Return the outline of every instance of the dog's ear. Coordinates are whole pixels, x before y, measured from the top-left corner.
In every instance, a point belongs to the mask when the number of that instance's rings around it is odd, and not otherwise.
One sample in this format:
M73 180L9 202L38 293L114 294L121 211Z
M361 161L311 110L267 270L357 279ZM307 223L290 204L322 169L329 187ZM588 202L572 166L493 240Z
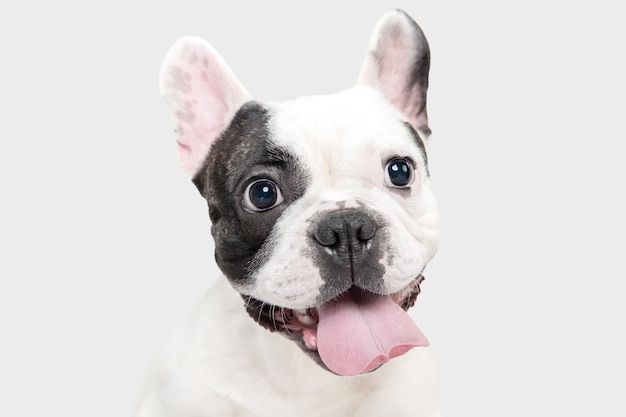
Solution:
M160 88L163 96L168 104L176 122L177 141L181 165L192 174L196 173L201 167L212 145L229 125L232 118L242 105L251 99L248 93L235 76L230 68L216 50L203 39L192 37L185 37L180 39L172 46L162 64L160 76Z
M401 111L423 139L427 139L431 132L428 126L426 103L426 97L430 59L429 47L423 32L414 20L401 10L394 10L386 13L378 21L370 40L369 49L358 78L357 84L370 86L382 92L385 97Z

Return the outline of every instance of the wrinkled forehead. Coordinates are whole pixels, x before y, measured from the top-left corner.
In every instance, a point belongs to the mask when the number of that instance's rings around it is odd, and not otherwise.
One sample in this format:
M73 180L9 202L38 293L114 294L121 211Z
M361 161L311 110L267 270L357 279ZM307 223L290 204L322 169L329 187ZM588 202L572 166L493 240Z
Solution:
M423 143L401 113L385 100L377 91L365 88L356 88L331 95L306 97L283 103L271 104L272 116L269 126L274 144L288 149L301 157L330 160L340 157L350 157L361 158L399 155L425 159Z

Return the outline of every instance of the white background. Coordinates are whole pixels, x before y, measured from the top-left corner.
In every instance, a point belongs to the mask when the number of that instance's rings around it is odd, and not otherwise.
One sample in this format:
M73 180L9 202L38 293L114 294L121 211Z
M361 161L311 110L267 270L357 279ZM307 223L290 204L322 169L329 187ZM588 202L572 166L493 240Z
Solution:
M626 416L625 267L624 142L626 31L619 2L487 1L308 2L306 6L288 2L103 2L35 1L0 5L0 416L128 416L150 364L160 347L207 289L215 272L205 204L178 166L172 124L158 91L158 68L169 46L181 35L201 35L216 46L254 97L273 101L341 90L354 84L375 20L389 8L402 7L420 23L430 41L432 56L429 114L434 134L429 144L430 168L443 219L440 251L428 268L414 316L430 339L441 369L444 416Z

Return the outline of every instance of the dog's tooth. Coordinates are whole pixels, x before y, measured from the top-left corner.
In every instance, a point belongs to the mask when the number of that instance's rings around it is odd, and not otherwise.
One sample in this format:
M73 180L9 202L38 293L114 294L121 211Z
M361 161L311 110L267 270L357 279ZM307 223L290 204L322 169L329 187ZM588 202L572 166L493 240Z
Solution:
M303 315L298 315L297 317L300 322L305 325L311 326L315 324L316 323L315 319L311 316L307 314Z
M317 322L316 318L311 315L308 309L296 309L294 310L296 318L300 323L301 323L306 326L312 326L316 324Z

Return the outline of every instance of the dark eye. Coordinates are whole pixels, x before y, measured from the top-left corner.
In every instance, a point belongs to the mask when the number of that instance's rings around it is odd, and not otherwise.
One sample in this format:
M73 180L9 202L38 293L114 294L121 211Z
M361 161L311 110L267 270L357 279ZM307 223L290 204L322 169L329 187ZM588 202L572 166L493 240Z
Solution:
M253 182L248 185L244 193L243 200L244 206L249 210L257 212L268 210L283 202L283 197L277 185L273 181L265 179L261 179Z
M392 158L387 164L385 170L385 181L387 186L394 187L407 187L412 183L414 175L413 170L413 166L411 162L404 158Z

